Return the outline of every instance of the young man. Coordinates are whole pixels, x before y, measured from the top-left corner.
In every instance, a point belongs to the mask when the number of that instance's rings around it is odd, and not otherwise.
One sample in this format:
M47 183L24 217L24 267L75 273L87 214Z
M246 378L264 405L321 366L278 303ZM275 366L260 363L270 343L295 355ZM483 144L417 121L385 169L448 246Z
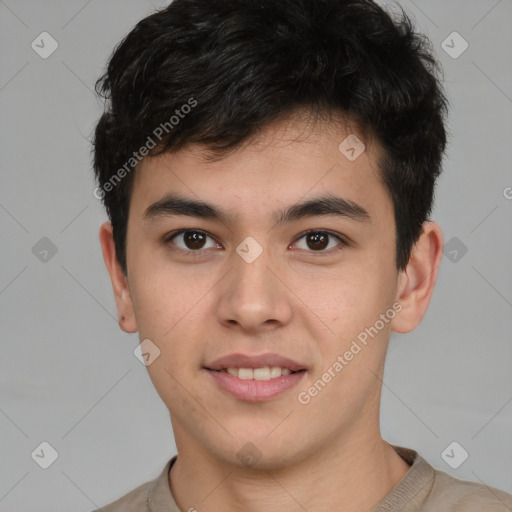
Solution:
M108 101L95 133L96 196L102 198L111 222L101 225L100 240L114 291L121 329L140 336L142 355L155 388L168 408L178 451L158 476L101 510L105 512L180 511L218 512L251 511L506 511L512 507L512 495L476 483L461 481L433 468L413 450L387 444L380 435L379 407L386 350L391 332L407 333L419 325L429 305L442 255L443 239L439 226L428 219L446 142L444 123L446 101L437 77L437 65L426 40L414 32L406 15L395 21L371 0L175 0L169 7L141 21L116 49L97 88Z

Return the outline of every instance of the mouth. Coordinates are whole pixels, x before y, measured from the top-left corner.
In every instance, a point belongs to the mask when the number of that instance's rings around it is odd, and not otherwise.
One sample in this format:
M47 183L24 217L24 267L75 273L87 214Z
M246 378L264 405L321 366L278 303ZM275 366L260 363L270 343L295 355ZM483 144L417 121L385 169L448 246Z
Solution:
M308 371L306 366L276 354L266 354L258 356L252 356L240 354L231 354L213 362L204 367L218 388L229 395L243 401L257 402L269 400L297 385L303 378Z
M303 369L295 371L289 369L276 366L270 367L268 366L257 368L243 368L233 367L223 368L219 370L215 370L210 368L206 368L207 370L226 373L241 380L256 380L263 381L273 379L292 374L307 371Z

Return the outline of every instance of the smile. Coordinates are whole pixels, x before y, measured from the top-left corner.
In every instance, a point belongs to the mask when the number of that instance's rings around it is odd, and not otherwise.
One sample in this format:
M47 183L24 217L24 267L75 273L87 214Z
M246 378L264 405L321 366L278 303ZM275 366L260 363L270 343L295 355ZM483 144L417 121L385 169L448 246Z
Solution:
M258 402L269 400L298 385L306 373L306 370L290 371L289 369L277 367L264 367L255 369L245 368L229 368L225 370L219 370L205 369L211 377L217 387L224 392L240 400L251 402Z

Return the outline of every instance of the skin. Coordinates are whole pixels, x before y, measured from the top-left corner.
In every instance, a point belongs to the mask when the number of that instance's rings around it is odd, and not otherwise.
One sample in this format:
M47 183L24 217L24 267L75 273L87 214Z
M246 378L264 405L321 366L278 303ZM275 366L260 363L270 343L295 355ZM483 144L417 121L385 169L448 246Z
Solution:
M217 511L340 510L371 511L405 475L409 467L380 435L379 414L384 362L391 331L403 333L413 330L424 316L434 288L443 248L442 231L435 222L425 222L405 272L395 267L395 227L392 201L379 176L379 146L374 140L353 163L338 150L338 144L356 129L328 120L309 123L299 114L270 124L238 150L215 162L205 161L206 147L195 145L141 162L134 179L127 233L127 277L117 262L110 222L101 226L100 237L105 263L111 276L121 328L128 333L139 332L140 340L149 338L162 352L147 368L154 386L168 408L179 455L169 475L169 485L180 510ZM258 354L276 352L309 368L299 385L263 402L243 402L220 390L202 367L216 358L235 352ZM351 200L368 211L369 223L333 215L317 215L275 226L273 212L328 193ZM297 400L298 393L308 389L351 345L361 331L375 323L396 302L402 309L306 406ZM146 208L170 192L215 205L232 215L224 222L178 215L143 220ZM199 229L209 235L199 257L180 235L170 240L164 237L180 229ZM309 230L334 232L350 241L345 247L335 236L320 251L308 245L304 232ZM246 263L235 250L248 235L254 238L264 251L253 263ZM246 466L236 455L249 442L261 457L253 467Z

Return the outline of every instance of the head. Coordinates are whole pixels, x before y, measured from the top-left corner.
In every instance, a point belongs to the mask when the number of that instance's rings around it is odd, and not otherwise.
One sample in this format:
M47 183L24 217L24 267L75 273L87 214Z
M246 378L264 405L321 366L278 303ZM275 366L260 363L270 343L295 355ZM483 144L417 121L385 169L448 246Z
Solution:
M405 13L394 19L374 2L363 0L175 0L166 8L141 21L115 50L97 86L107 103L94 135L94 169L99 183L94 195L101 197L111 220L100 231L105 261L111 276L122 328L152 342L161 353L147 368L159 394L170 410L175 436L235 463L239 449L249 441L259 448L268 467L304 457L341 432L349 439L364 423L367 430L378 429L379 380L391 331L410 332L422 320L432 293L442 252L442 232L429 218L446 141L444 122L446 102L439 83L438 69L427 40L415 32ZM215 359L234 352L248 354L276 353L295 360L305 369L299 385L268 400L255 402L236 399L217 387L208 368ZM268 435L292 409L281 431Z

